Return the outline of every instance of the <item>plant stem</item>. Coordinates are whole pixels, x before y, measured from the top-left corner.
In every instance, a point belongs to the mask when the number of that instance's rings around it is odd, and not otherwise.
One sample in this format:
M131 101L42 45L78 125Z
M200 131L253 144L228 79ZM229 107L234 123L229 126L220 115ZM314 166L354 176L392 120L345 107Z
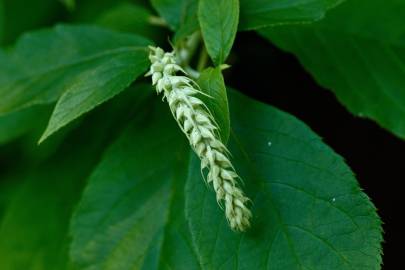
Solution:
M204 46L203 47L201 50L197 65L197 71L200 72L207 66L208 60L208 54Z
M180 49L181 64L184 66L188 66L199 45L201 41L201 35L199 31L198 31L189 36L189 37L186 41L183 48Z
M168 25L166 21L162 18L157 16L151 16L148 18L148 22L152 25L162 27L168 27Z

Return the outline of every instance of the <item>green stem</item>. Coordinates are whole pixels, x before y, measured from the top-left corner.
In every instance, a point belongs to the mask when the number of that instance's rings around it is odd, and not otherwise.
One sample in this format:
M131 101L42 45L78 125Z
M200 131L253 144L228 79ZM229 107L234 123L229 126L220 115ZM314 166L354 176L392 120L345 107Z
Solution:
M206 47L203 47L200 53L200 55L198 61L197 67L197 71L200 72L207 66L208 60L208 54L205 48Z
M182 60L182 65L184 66L188 66L199 45L201 41L201 35L199 32L195 32L188 38L183 49L186 53L185 57Z
M168 27L168 25L164 19L160 17L156 16L150 16L148 19L148 21L151 25L161 27Z

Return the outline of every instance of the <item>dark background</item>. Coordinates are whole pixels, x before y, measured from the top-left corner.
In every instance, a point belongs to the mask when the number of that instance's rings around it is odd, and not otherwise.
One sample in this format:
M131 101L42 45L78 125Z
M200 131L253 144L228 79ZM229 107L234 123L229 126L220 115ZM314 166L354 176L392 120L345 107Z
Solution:
M401 269L403 248L400 242L399 236L404 228L402 202L403 195L402 183L405 179L405 141L401 140L369 120L356 117L349 112L341 105L332 92L320 87L311 76L305 70L294 56L284 52L272 45L254 32L239 33L233 49L233 65L226 77L227 84L258 100L267 103L292 114L310 126L330 146L343 157L356 175L361 186L371 199L384 223L383 264L383 269Z

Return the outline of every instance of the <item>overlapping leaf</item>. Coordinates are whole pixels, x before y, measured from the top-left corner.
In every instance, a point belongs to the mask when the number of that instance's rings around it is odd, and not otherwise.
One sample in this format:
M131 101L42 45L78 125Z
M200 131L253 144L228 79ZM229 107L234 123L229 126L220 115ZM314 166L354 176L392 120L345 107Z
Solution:
M198 16L202 34L208 53L215 64L218 65L222 64L226 59L232 47L237 32L239 17L239 0L225 0L221 1L211 0L199 0Z
M77 117L112 97L123 90L143 72L148 67L147 51L145 47L151 42L135 35L125 34L110 31L95 27L85 26L59 26L55 28L24 35L17 44L14 50L10 54L0 53L0 115L36 104L50 103L58 100L46 132L42 135L42 140Z
M231 148L234 164L244 180L244 188L253 201L253 227L246 234L239 234L231 231L222 212L217 205L214 193L204 184L200 172L199 162L191 152L166 108L151 106L147 120L132 124L125 133L108 151L90 179L72 223L71 230L73 238L70 255L80 269L284 269L379 269L381 232L380 223L373 206L365 194L361 192L353 175L342 159L331 150L303 124L292 117L273 108L250 100L234 92L231 96L231 108L234 132L231 138Z
M17 270L22 269L71 269L68 256L68 247L70 240L67 230L73 207L79 198L88 175L106 146L137 112L139 105L143 105L152 92L149 86L136 85L136 91L126 91L96 110L82 121L81 127L74 130L64 137L64 141L50 158L46 159L38 168L33 168L32 164L13 164L22 168L20 171L14 170L11 176L6 178L1 173L0 194L0 268ZM42 151L43 145L35 150ZM9 177L12 181L6 181Z
M393 0L388 3L376 0L359 0L355 1L348 1L329 13L326 19L313 25L288 26L262 30L262 34L282 48L295 54L306 68L310 71L321 85L333 91L341 102L355 115L367 117L375 120L382 126L400 137L405 139L405 26L403 22L403 15L405 11L405 2L398 0Z

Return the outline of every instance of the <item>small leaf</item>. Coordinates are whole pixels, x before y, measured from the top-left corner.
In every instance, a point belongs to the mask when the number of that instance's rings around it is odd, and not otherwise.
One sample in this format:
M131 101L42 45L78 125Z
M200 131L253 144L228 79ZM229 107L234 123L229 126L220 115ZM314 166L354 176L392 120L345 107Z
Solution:
M262 27L286 24L292 24L317 21L323 18L328 10L342 3L345 0L293 0L295 1L287 0L240 0L241 13L240 16L240 30L246 30L257 29Z
M239 17L239 0L225 0L221 1L211 0L199 0L198 16L205 45L210 56L215 64L218 65L222 64L226 59L232 47L237 32Z
M218 66L217 68L208 68L203 71L199 77L197 82L203 92L209 96L209 97L200 94L199 98L203 100L213 115L215 120L219 127L219 131L223 142L227 143L229 138L230 130L229 109L228 105L227 92L221 70Z
M63 142L52 152L53 154L35 166L24 159L23 162L12 161L14 170L10 170L11 173L5 175L2 169L0 173L0 268L13 270L26 269L73 270L68 263L68 247L70 240L68 233L68 225L73 209L79 198L87 178L107 146L134 116L138 114L139 106L143 106L153 93L150 85L143 85L135 84L137 91L127 91L121 93L95 110L84 118L79 127L65 136ZM42 149L46 144L36 148L36 155L42 155L50 150ZM38 158L34 158L35 162L38 163ZM3 220L3 206L5 211Z
M173 30L177 30L188 18L194 14L194 7L196 7L198 2L197 0L151 0L151 4L166 21ZM196 21L195 18L194 16L194 21Z
M371 118L382 126L401 138L405 139L405 68L405 43L403 38L405 33L403 14L405 10L405 1L392 1L388 4L379 0L348 1L330 12L326 19L312 25L290 26L265 29L260 33L280 47L295 54L307 70L311 72L319 84L333 91L341 102L354 114L358 116Z
M149 64L145 51L141 50L135 50L116 57L93 69L76 77L76 82L69 87L63 94L58 101L49 121L49 123L39 142L43 141L48 137L59 129L83 114L91 110L98 105L111 98L126 88L134 80L146 70Z
M115 7L109 9L101 14L94 22L98 25L115 30L132 33L147 37L153 40L157 40L163 36L164 41L167 41L166 37L166 33L162 32L160 27L153 26L150 22L152 15L151 11L139 5L126 2L117 4Z
M187 7L187 12L184 16L182 21L181 21L179 26L175 33L174 37L173 38L174 43L176 44L183 39L191 35L197 31L199 30L199 23L197 19L195 18L197 17L198 3L197 1L190 1Z

